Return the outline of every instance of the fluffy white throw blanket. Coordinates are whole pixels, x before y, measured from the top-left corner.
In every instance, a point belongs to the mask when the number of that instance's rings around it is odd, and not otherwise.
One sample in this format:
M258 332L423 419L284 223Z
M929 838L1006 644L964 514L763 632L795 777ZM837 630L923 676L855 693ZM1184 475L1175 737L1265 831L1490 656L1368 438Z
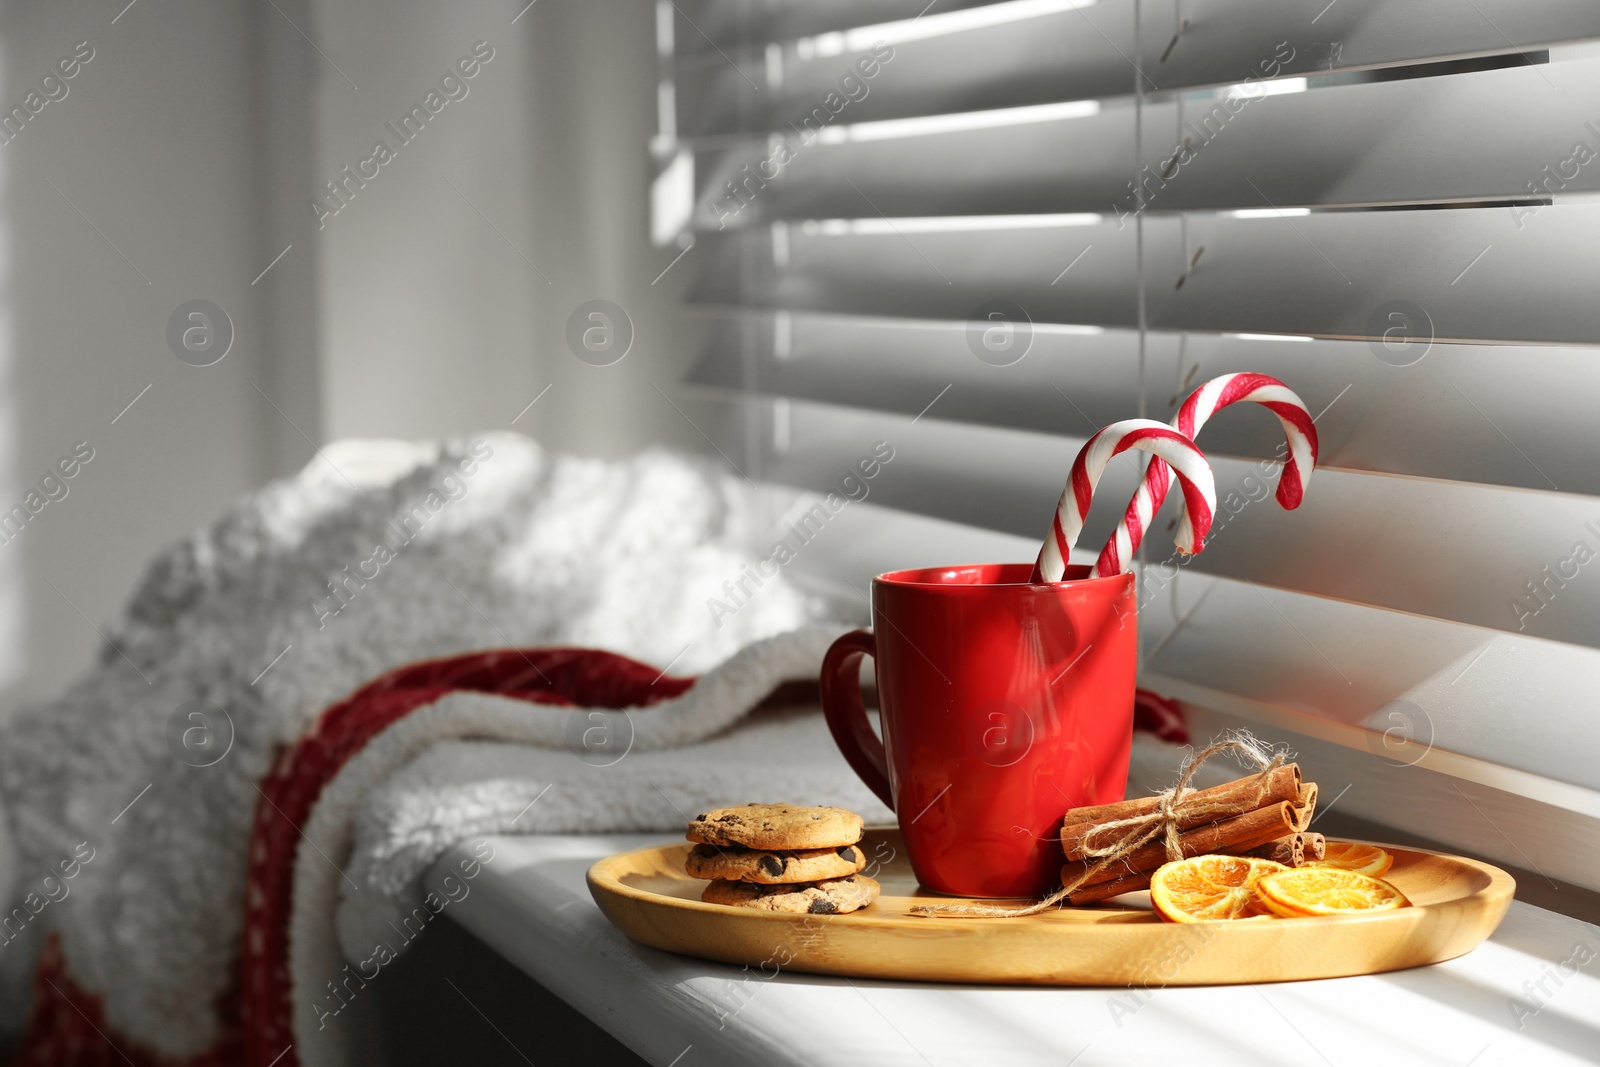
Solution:
M396 723L344 767L303 829L291 943L298 1035L341 1031L334 1043L309 1039L302 1062L339 1062L360 1026L321 1027L316 991L350 959L360 959L438 849L472 834L500 830L651 829L676 824L680 807L802 792L884 816L831 750L815 716L767 717L719 737L779 680L814 673L827 638L859 620L827 620L824 605L777 575L735 613L714 618L706 604L749 563L783 503L699 463L657 452L615 464L551 455L515 434L435 445L360 442L331 446L298 476L266 488L155 560L93 670L58 700L22 713L0 741L0 785L13 839L0 867L14 872L7 909L77 857L68 894L48 899L21 935L0 945L0 968L24 972L44 930L59 931L72 975L103 996L111 1027L150 1049L179 1057L203 1052L220 1033L211 1004L230 981L239 943L250 823L274 752L293 743L320 710L376 675L409 661L486 647L558 645L600 646L686 674L716 668L684 696L637 715L634 752L604 772L557 750L532 755L525 745L566 747L567 714L489 696L451 696ZM804 781L771 781L772 755L809 746ZM364 814L360 802L394 772L445 740L377 794Z

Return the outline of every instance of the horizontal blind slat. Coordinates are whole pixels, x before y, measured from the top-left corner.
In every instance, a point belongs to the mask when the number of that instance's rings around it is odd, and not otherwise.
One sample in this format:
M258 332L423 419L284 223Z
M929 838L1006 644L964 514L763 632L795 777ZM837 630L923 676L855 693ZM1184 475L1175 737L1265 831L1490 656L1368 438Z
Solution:
M1019 302L1038 321L1136 326L1136 232L1132 225L1052 226L1041 224L1009 230L929 233L892 221L870 232L831 233L818 226L780 225L740 233L706 234L696 244L706 249L688 299L702 304L952 319L967 319L982 302L1000 296ZM1088 270L1071 269L1058 286L1049 284L1087 248Z
M1250 368L1291 382L1318 420L1322 464L1328 468L1534 489L1600 495L1600 421L1592 417L1595 396L1600 396L1600 349L1436 344L1420 361L1402 368L1385 361L1380 343L1173 334L1157 330L1146 337L1144 367L1148 416L1167 421L1190 388L1217 375ZM979 359L966 322L797 315L725 319L717 324L687 382L735 394L744 391L915 417L926 408L940 419L1044 433L1083 435L1134 410L1139 389L1138 333L1118 329L1091 336L1039 324L1013 340L1024 355L1013 364ZM1209 422L1201 442L1209 454L1242 457L1274 455L1282 440L1276 421L1262 412L1235 412Z
M1136 37L1132 0L1111 0L1074 9L1034 14L1011 21L902 40L889 29L874 41L871 29L862 29L844 50L817 49L810 40L774 45L760 37L743 49L733 45L683 54L674 71L680 132L697 137L786 130L817 108L880 40L894 57L849 106L850 122L1052 102L1130 96L1141 77L1144 91L1158 95L1287 77L1328 75L1490 55L1521 55L1525 50L1600 38L1600 11L1586 0L1530 5L1517 0L1375 0L1323 9L1313 1L1266 5L1236 0L1212 0L1179 9L1189 28L1178 34L1170 5L1146 5L1142 30ZM1136 71L1132 57L1143 47L1143 63ZM689 26L690 44L704 39Z
M1304 217L1243 218L1209 215L1145 219L1143 229L1149 324L1156 329L1381 339L1395 329L1392 310L1400 306L1414 334L1441 340L1519 344L1586 344L1600 342L1600 302L1593 300L1590 280L1600 272L1600 205L1560 204L1536 209L1469 209L1315 213ZM839 233L822 226L781 224L760 231L702 237L706 250L690 299L707 304L932 318L968 319L985 301L1004 297L1022 306L1034 320L1125 327L1138 326L1136 230L1131 224L1052 225L926 230L904 220L866 220Z
M1179 34L1173 5L1148 4L1144 38L1148 42L1143 65L1156 89L1242 82L1287 41L1294 50L1294 58L1282 64L1282 76L1303 76L1491 54L1501 54L1600 38L1600 6L1583 0L1344 0L1331 4L1325 0L1186 0L1175 9L1190 25ZM1177 38L1164 62L1160 58L1175 34Z
M698 56L674 70L678 129L686 137L722 137L746 131L782 133L847 121L852 123L1134 94L1136 74L1131 62L1134 32L1132 5L1110 4L1052 13L1007 23L908 41L861 41L859 48L809 59L798 59L791 44L774 65L752 52L739 56Z
M1515 208L1316 213L1303 217L1245 219L1206 215L1188 216L1186 237L1180 234L1177 220L1153 220L1157 237L1145 249L1153 300L1150 322L1153 327L1300 334L1359 338L1382 337L1393 320L1383 311L1401 300L1422 310L1416 328L1442 340L1585 344L1600 341L1600 302L1593 301L1591 280L1600 266L1600 205L1558 204L1537 209ZM1168 286L1185 276L1184 265L1203 246L1205 253L1180 290Z
M674 0L677 52L684 53L734 49L743 44L788 40L879 23L915 19L930 9L928 0ZM937 0L939 13L993 5L1000 0Z
M1159 87L1190 86L1239 80L1259 57L1270 54L1279 41L1290 40L1304 55L1290 71L1298 73L1404 64L1437 58L1501 53L1600 37L1600 12L1587 0L1346 0L1330 6L1323 0L1277 0L1269 5L1252 0L1186 0L1180 5L1144 4L1144 68ZM785 2L767 0L674 0L676 52L681 55L730 50L982 7L1006 7L995 0L941 0L931 9L925 0L812 0ZM1102 0L1085 8L1116 12L1134 7L1132 0ZM1182 19L1190 24L1177 34Z
M878 140L831 142L823 138L852 136L860 131L847 127L831 127L818 134L805 133L777 142L696 154L695 224L705 231L782 220L849 218L880 213L893 217L1114 211L1135 173L1135 117L1132 105L1119 105L1086 117L1012 123L1007 115L986 116L998 124L988 127Z
M1121 217L1135 212L1495 201L1600 191L1600 123L1586 112L1587 102L1600 97L1600 58L1399 82L1322 88L1290 94L1173 101L1144 105L1140 157L1133 158L1136 110L1130 102L1110 105L1089 116L1017 122L996 113L994 126L885 139L848 140L868 127L838 126L787 136L782 143L699 154L698 226L712 230L779 219L835 218L877 213L910 216L1096 212Z

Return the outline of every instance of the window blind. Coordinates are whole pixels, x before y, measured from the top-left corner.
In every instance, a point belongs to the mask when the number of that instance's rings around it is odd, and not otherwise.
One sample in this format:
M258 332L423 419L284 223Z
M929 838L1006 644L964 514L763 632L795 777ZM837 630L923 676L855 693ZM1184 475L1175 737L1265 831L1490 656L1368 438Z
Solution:
M1282 433L1267 412L1227 411L1203 430L1223 506L1211 548L1180 568L1168 561L1177 494L1153 526L1140 565L1143 685L1183 698L1215 724L1246 722L1304 739L1352 781L1347 810L1594 890L1600 887L1600 734L1593 684L1600 672L1600 303L1600 7L1587 0L1011 0L1002 3L669 0L661 5L663 131L654 148L694 196L674 209L693 271L685 297L709 319L708 342L686 385L726 405L723 450L760 478L826 490L874 439L891 440L897 455L855 523L893 524L897 536L870 563L890 567L904 538L985 529L1017 559L1036 551L1072 458L1095 427L1136 414L1167 421L1193 386L1219 373L1254 369L1286 380L1317 414L1323 459L1300 510L1285 514L1259 488L1275 478ZM1110 469L1081 544L1098 550L1140 473L1128 459ZM980 343L996 307L1008 308L999 354ZM866 572L838 575L864 590Z

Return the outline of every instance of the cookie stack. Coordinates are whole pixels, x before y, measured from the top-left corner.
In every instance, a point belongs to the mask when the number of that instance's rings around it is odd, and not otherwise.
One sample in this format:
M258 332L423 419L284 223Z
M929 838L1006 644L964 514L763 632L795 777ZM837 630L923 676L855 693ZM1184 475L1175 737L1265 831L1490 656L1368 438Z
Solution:
M687 839L697 843L686 859L686 872L692 877L711 881L700 897L704 902L786 913L844 914L866 907L877 898L880 888L876 881L859 873L867 863L860 845L864 821L854 812L834 807L802 807L784 804L752 804L741 807L717 809L699 815L689 824Z

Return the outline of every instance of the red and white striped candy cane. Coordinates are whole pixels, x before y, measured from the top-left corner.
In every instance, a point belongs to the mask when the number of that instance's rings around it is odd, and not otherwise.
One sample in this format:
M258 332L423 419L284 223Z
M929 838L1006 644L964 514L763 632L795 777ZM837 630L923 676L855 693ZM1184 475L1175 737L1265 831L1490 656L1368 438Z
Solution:
M1288 446L1287 460L1279 478L1276 497L1284 509L1295 509L1301 502L1318 454L1318 437L1312 418L1300 398L1282 382L1270 376L1253 373L1238 373L1216 377L1188 396L1171 425L1192 439L1217 410L1239 402L1255 402L1274 412L1283 426ZM1170 470L1159 458L1150 461L1144 478L1119 525L1097 559L1094 574L1108 576L1127 571L1155 512L1160 508L1170 490ZM1179 528L1180 543L1186 534ZM1179 522L1188 524L1187 513Z
M1180 533L1177 550L1187 555L1200 551L1211 524L1216 503L1214 481L1209 463L1187 435L1154 420L1132 419L1110 424L1091 437L1075 459L1067 485L1059 501L1051 529L1038 558L1033 574L1033 581L1061 582L1069 556L1091 505L1093 492L1108 462L1119 453L1132 449L1148 452L1162 460L1177 474L1186 501L1186 512L1191 520Z

